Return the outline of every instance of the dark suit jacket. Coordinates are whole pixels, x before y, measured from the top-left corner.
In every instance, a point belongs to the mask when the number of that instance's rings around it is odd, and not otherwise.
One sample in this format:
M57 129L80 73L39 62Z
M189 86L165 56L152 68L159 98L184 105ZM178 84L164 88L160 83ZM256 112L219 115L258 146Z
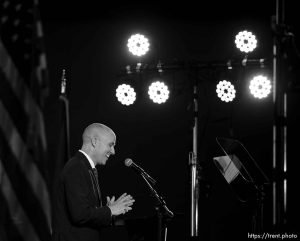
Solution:
M112 221L112 216L109 207L101 205L101 194L100 199L96 188L95 177L92 172L92 168L86 157L81 152L77 152L75 156L70 159L64 167L57 183L54 205L53 230L52 239L54 241L99 241L100 237L100 228L104 226L109 226Z

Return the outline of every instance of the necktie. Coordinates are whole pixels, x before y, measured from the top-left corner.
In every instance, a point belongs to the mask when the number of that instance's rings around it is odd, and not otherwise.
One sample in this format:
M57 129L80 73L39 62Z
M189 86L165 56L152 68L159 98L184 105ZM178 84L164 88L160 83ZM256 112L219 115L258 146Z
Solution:
M102 206L101 194L98 180L98 173L96 168L92 168L93 170L94 176L95 174L96 186L97 190L99 199L101 206Z
M95 176L96 178L97 186L98 184L98 173L96 168L92 168Z

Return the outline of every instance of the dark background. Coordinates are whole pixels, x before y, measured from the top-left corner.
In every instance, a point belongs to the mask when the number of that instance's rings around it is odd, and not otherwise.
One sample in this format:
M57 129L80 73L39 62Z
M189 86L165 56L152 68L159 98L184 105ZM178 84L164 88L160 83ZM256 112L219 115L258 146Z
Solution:
M133 106L125 107L116 100L115 89L119 82L126 77L120 74L127 64L135 64L138 60L129 54L126 46L127 40L132 33L141 32L150 38L151 49L147 55L140 60L144 63L155 63L159 60L166 63L174 61L224 61L235 58L239 59L243 57L234 46L234 37L238 31L246 29L254 32L258 38L258 48L250 57L272 59L272 43L271 16L275 15L276 1L232 1L164 2L108 3L93 1L76 2L60 1L41 1L41 16L43 24L51 87L50 96L47 103L46 120L50 156L50 160L57 158L60 107L59 96L62 69L66 69L67 87L70 111L70 137L71 155L81 147L81 134L86 126L94 122L101 122L111 127L117 135L116 155L112 157L105 167L101 167L101 182L104 195L120 195L124 192L130 193L136 200L133 211L127 214L125 219L129 225L125 230L107 230L106 238L137 233L149 237L156 232L155 203L144 181L130 169L123 165L125 158L129 157L157 180L157 191L164 196L169 208L175 213L175 218L169 223L168 240L187 240L189 236L190 208L190 198L189 153L192 149L193 98L191 84L197 79L199 86L199 114L198 157L203 167L203 184L200 188L199 217L199 231L201 240L223 240L236 236L246 240L251 229L249 218L249 209L238 203L232 191L213 164L212 157L222 154L215 140L217 136L234 137L242 142L268 177L272 180L272 140L273 110L272 95L262 100L257 100L251 97L247 88L247 81L255 69L234 69L233 76L237 78L236 84L238 93L234 103L223 103L216 97L215 86L225 72L218 69L209 69L196 74L191 74L181 70L166 72L161 78L166 78L173 91L168 102L162 105L153 104L142 91L153 75L148 72L132 78L139 83L140 90L137 101ZM299 102L299 92L291 92L288 98L288 164L289 171L288 202L288 232L296 232L295 225L297 206L296 189L297 145L299 112L296 107ZM292 28L298 42L299 25L297 21L296 5L290 1L286 3L286 21ZM265 226L271 230L272 211L271 190L269 187L266 191L265 210ZM299 83L297 73L293 72L292 76L284 80ZM299 66L292 57L290 67ZM272 71L267 66L266 70L271 79Z

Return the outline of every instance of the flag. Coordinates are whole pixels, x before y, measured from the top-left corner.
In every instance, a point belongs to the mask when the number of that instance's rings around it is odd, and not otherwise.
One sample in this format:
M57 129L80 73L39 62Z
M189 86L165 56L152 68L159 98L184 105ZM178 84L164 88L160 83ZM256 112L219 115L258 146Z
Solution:
M12 0L1 1L0 13L0 240L40 241L49 240L51 231L51 206L47 168L47 145L43 111L44 102L49 90L48 87L47 68L41 21L39 16L37 0Z
M54 194L59 175L64 166L69 159L70 157L70 145L69 122L69 101L67 95L67 83L65 70L63 69L61 81L61 90L58 101L59 106L58 107L58 122L59 124L58 129L59 137L58 135L57 148L57 155L53 164L54 171L53 178L53 188L52 193Z

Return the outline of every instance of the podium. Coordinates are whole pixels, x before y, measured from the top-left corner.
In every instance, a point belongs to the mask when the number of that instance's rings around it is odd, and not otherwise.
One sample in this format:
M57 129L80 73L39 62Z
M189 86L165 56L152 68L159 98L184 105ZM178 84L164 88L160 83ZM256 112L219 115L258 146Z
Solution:
M252 226L252 231L255 233L260 233L263 229L263 205L265 193L264 190L266 186L270 184L269 180L262 170L241 142L237 140L228 138L217 137L216 140L224 155L215 157L213 159L215 165L221 173L237 198L240 202L250 204L254 206Z

